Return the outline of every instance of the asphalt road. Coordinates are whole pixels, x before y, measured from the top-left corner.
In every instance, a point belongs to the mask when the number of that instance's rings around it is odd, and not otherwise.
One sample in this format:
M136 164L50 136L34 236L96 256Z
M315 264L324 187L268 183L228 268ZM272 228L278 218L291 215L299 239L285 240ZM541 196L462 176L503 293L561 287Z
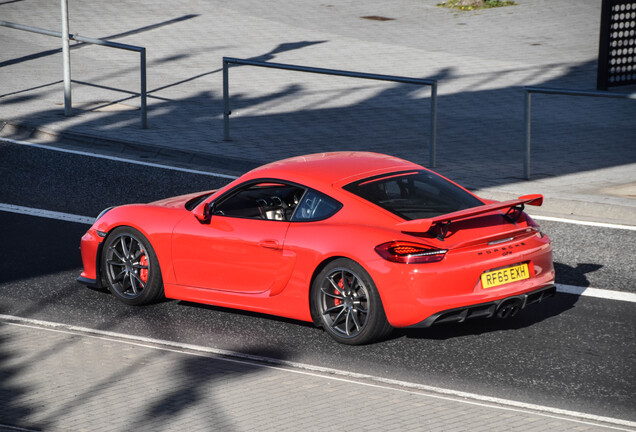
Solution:
M636 306L632 303L561 294L548 303L530 307L510 321L485 320L421 330L397 330L388 341L361 347L337 345L324 332L305 323L173 300L142 308L124 306L107 293L86 288L75 281L81 270L78 246L86 225L0 211L0 313L230 350L379 376L628 420L636 421ZM0 203L4 203L90 216L111 205L147 201L188 192L216 188L229 180L0 143ZM636 232L542 221L541 226L552 237L559 283L635 292L633 246L636 242Z

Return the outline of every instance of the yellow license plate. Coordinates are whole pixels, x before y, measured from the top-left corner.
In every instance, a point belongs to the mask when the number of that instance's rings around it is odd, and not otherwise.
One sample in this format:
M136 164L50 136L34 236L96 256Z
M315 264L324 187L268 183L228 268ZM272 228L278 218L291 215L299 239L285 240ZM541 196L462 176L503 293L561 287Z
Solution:
M481 276L481 280L483 288L490 288L521 280L530 278L528 266L525 262L524 264L483 273Z

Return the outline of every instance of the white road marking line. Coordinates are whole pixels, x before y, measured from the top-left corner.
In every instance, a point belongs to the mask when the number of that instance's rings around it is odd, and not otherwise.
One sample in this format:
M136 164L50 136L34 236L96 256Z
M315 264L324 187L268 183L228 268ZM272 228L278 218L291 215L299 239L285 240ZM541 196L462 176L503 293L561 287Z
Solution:
M230 179L234 180L239 177L224 174L197 170L182 168L159 164L134 160L123 158L92 153L80 151L53 147L5 138L0 137L0 141L10 142L9 143L54 151L102 159L139 165L170 170L194 174Z
M589 226L616 229L620 229L636 231L636 226L615 224L608 223L587 221L575 220L563 218L546 216L532 215L532 218L536 220L541 220L557 222L573 224Z
M253 365L255 361L261 367L274 369L322 378L389 390L404 392L432 398L510 411L520 412L613 429L630 431L617 426L636 428L636 422L608 417L493 397L466 392L374 376L307 364L259 356L221 349L125 334L45 321L0 314L0 320L10 325L34 328L113 341L148 348L175 352L190 355L209 355L222 356L216 360ZM606 423L606 425L594 424L589 421ZM421 394L422 390L430 394ZM361 382L357 380L372 381L370 382Z
M53 219L70 222L81 223L91 225L96 218L46 210L8 204L0 203L0 211L4 211L9 212ZM556 284L558 292L582 296L636 303L636 294L633 293L587 287L582 287L560 284Z
M0 211L22 214L32 216L48 218L63 221L87 224L92 225L95 220L95 217L90 217L77 215L66 213L21 206L3 203L0 203Z
M628 292L626 292L594 288L590 287L582 287L560 284L556 284L558 292L582 296L599 298L612 300L616 300L636 303L636 294Z

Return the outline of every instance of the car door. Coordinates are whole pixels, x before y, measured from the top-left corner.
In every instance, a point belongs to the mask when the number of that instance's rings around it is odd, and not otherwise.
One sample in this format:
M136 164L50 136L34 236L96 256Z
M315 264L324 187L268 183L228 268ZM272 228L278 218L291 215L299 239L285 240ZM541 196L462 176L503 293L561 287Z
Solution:
M268 182L259 182L240 187L214 203L209 223L202 223L194 216L185 218L177 225L173 234L173 267L177 284L192 287L252 294L281 291L293 268L294 255L285 251L284 244L294 203L304 191L298 187Z

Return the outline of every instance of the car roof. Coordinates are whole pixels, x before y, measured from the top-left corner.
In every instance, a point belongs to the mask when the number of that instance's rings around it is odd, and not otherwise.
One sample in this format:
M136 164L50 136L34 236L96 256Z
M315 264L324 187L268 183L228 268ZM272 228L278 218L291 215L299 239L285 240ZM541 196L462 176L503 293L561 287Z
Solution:
M275 178L293 181L312 187L325 186L347 183L373 175L396 171L405 170L423 169L423 167L408 161L391 156L377 153L348 151L350 152L340 152L320 153L295 157L271 163L251 171L244 177L255 178Z

